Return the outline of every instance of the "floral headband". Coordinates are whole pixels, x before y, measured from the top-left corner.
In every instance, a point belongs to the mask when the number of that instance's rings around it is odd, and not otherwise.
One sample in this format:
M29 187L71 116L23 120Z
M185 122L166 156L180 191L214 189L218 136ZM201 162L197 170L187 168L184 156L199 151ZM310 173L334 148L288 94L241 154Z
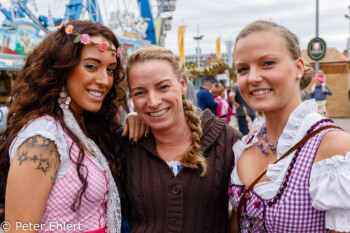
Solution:
M112 53L118 57L123 53L124 47L120 47L116 50L112 48L112 44L109 40L109 44L104 41L98 44L98 43L91 41L90 36L87 34L82 34L78 33L73 30L74 29L73 25L67 24L66 25L64 21L62 21L58 28L59 29L65 28L65 32L67 35L67 36L69 40L71 35L72 35L76 36L74 40L74 43L79 43L79 42L85 45L89 44L90 43L98 46L100 51L103 52L107 50L114 52Z

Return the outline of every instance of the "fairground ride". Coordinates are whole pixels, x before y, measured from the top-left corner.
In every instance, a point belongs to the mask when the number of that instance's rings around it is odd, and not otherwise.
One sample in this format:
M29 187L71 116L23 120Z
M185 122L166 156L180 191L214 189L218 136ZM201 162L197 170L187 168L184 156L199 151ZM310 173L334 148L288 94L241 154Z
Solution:
M172 15L175 10L175 6L176 0L48 0L0 0L0 22L1 20L0 30L0 102L4 102L9 95L13 81L22 65L26 55L44 38L49 31L56 30L56 26L60 24L63 20L66 22L79 19L97 21L112 29L118 37L120 43L127 48L125 57L137 48L146 44L158 44L164 46L164 39L166 32L171 29L171 25Z

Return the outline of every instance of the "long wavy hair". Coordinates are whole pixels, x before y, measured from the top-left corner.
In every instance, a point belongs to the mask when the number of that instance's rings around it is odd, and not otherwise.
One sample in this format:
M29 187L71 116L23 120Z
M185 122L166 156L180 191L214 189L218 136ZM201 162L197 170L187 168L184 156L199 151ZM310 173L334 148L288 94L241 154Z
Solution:
M79 178L82 183L82 188L78 191L74 202L71 207L75 211L79 209L82 197L88 186L87 179L88 174L83 175L82 170L87 170L83 163L84 158L83 145L77 137L66 125L63 118L63 112L58 103L59 94L66 85L67 78L71 72L81 61L81 52L84 45L81 43L74 43L74 38L68 38L63 28L50 33L40 44L39 43L28 56L23 67L19 72L14 84L11 101L7 118L7 129L0 134L1 145L0 146L0 187L5 188L10 164L9 159L9 149L11 144L21 129L32 120L41 116L46 115L52 116L55 119L62 125L63 129L73 140L78 146L80 150L77 161L74 161L71 156L71 150L73 145L70 146L70 158L77 166L77 171ZM113 85L103 101L101 109L97 112L93 112L83 111L82 116L88 136L96 143L109 162L112 164L111 169L115 178L119 176L121 167L120 147L121 141L118 135L118 131L121 126L117 119L118 110L117 105L119 101L123 101L125 97L125 92L117 86L124 78L124 71L119 57L117 57L117 67L113 79ZM118 40L112 31L101 24L89 21L72 21L68 23L74 27L74 31L81 34L85 33L91 36L100 36L109 41L114 45L116 49L120 47Z
M200 117L196 114L195 109L191 101L187 100L185 96L182 96L183 108L186 122L188 126L192 132L192 142L182 157L181 162L185 167L194 168L192 169L199 168L199 164L202 168L201 176L204 176L207 172L208 167L207 162L202 153L200 149L200 140L202 136L202 130ZM137 63L140 63L152 60L166 60L170 64L178 78L179 83L182 77L183 77L186 83L189 75L186 71L186 67L181 61L179 56L174 55L171 51L159 46L151 45L147 45L149 46L144 46L136 50L133 54L129 56L126 69L127 73L128 74L132 66Z

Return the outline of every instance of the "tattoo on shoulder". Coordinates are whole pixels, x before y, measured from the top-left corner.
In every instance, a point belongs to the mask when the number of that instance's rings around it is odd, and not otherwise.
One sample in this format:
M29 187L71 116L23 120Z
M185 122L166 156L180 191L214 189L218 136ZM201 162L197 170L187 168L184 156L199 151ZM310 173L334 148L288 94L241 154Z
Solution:
M16 153L16 156L19 166L21 166L25 163L34 163L37 170L41 171L44 175L49 175L53 184L57 173L57 165L59 158L55 143L49 139L39 136L34 136L29 139L23 143Z

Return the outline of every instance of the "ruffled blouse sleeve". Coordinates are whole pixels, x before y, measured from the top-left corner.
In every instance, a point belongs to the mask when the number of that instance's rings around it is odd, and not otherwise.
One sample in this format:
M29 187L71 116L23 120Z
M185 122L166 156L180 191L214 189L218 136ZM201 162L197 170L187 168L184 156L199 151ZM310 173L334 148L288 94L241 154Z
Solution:
M350 152L347 152L345 156L337 155L325 160L315 163L312 168L310 175L310 185L309 189L312 200L312 206L317 209L322 210L326 212L325 219L325 224L328 229L343 232L350 232L350 156Z
M39 135L45 138L49 139L54 142L57 148L58 152L60 156L61 164L57 174L56 179L61 177L68 171L70 163L69 148L68 144L65 138L63 131L53 118L48 116L43 116L45 117L40 117L30 122L18 133L16 138L13 141L9 149L9 155L11 163L18 148L28 139L34 136L38 136Z

